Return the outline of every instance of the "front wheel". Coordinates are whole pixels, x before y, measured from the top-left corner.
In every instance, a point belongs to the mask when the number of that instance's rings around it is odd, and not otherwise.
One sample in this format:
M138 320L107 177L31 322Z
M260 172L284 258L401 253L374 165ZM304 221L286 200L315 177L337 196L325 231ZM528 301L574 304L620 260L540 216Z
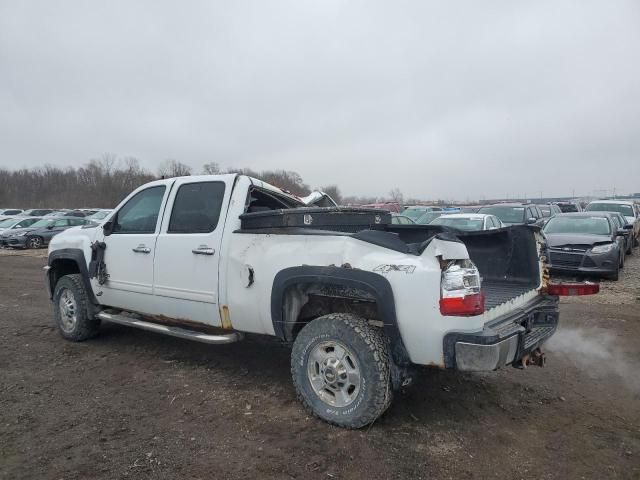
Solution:
M35 236L27 239L26 246L31 249L38 249L42 247L44 242L42 238L37 236Z
M390 377L390 358L388 344L381 330L369 325L366 320L351 314L330 314L314 320L305 326L298 335L292 349L291 366L293 381L299 398L305 407L322 420L345 428L360 428L374 422L390 405L392 397Z
M83 341L95 336L98 332L101 321L93 318L89 315L89 298L84 285L81 275L77 274L62 276L56 284L53 296L54 316L56 325L63 338L73 341Z

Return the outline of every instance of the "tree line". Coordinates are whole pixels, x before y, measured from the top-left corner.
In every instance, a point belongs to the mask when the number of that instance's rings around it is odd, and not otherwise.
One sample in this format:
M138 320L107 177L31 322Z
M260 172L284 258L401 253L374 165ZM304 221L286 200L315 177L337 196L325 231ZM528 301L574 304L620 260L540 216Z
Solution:
M156 179L197 174L242 173L260 179L299 196L307 196L313 190L297 172L285 170L273 170L257 171L246 168L221 169L217 163L204 164L201 171L195 171L191 167L176 160L167 160L161 163L156 172L152 172L142 167L137 159L132 157L119 157L113 154L106 154L79 167L59 167L48 165L42 167L12 169L0 168L0 208L112 208L134 189L143 184ZM319 188L331 195L339 204L344 200L337 185L329 185Z

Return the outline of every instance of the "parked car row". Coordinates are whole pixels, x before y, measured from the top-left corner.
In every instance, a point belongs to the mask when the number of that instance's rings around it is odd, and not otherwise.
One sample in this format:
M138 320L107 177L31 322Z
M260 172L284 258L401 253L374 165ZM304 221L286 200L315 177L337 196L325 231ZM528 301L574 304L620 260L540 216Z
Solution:
M640 239L640 206L632 201L616 200L596 200L583 207L579 203L559 202L540 205L529 203L502 203L478 207L477 213L463 213L467 207L408 206L402 213L393 215L392 224L422 224L439 225L463 231L491 230L511 225L527 224L541 227L546 237L549 250L548 262L552 271L564 273L595 275L617 280L625 262L625 257L632 254Z
M99 223L113 210L101 209L59 210L41 209L22 210L18 209L5 209L0 211L0 248L38 248L45 247L55 235L72 227Z

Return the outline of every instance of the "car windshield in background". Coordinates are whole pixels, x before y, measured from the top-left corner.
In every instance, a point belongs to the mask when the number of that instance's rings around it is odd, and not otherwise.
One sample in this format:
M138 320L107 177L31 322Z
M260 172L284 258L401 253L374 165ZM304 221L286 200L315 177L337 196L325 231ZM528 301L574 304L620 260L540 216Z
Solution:
M53 219L43 219L31 225L30 227L35 229L39 228L43 228L51 224L56 220Z
M543 231L547 234L580 234L603 235L610 235L611 231L609 221L603 217L583 217L561 216L557 216L549 220Z
M484 207L479 210L479 213L495 215L497 217L504 223L522 223L525 221L524 216L524 207L504 206L495 206L491 207Z
M442 212L428 212L426 213L425 213L416 220L417 225L418 224L422 224L422 225L431 223L435 218L437 218L442 215Z
M11 219L7 219L0 221L0 228L9 228L11 227L20 221L22 219L9 218Z
M99 211L88 217L88 219L93 220L101 220L103 219L111 213L111 211Z
M602 211L617 212L625 216L630 217L634 217L635 215L633 209L630 205L623 204L607 203L592 203L587 206L586 211Z
M572 204L558 204L558 206L563 213L569 213L578 212L578 209L576 205Z
M477 231L483 229L483 219L459 218L444 218L440 217L435 219L430 223L433 225L441 225L461 230L468 231Z
M402 215L406 216L410 218L415 221L416 220L422 216L425 212L425 210L421 208L414 208L410 207L402 211Z

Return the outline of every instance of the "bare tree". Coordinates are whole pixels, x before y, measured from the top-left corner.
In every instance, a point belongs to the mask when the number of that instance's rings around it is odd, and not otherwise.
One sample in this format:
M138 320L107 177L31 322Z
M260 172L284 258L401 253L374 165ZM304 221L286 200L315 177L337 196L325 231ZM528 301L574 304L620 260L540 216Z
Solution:
M330 185L323 187L321 190L325 193L332 197L335 202L339 205L343 204L342 203L342 196L340 191L337 185Z
M191 175L192 171L191 167L178 161L174 159L168 159L161 163L158 169L158 173L160 177L165 178L170 178L183 176L187 176Z
M401 204L403 203L403 195L399 188L396 187L389 192L389 196L391 201L394 202Z
M203 165L203 174L212 175L219 174L220 172L219 164L215 162L211 162Z

